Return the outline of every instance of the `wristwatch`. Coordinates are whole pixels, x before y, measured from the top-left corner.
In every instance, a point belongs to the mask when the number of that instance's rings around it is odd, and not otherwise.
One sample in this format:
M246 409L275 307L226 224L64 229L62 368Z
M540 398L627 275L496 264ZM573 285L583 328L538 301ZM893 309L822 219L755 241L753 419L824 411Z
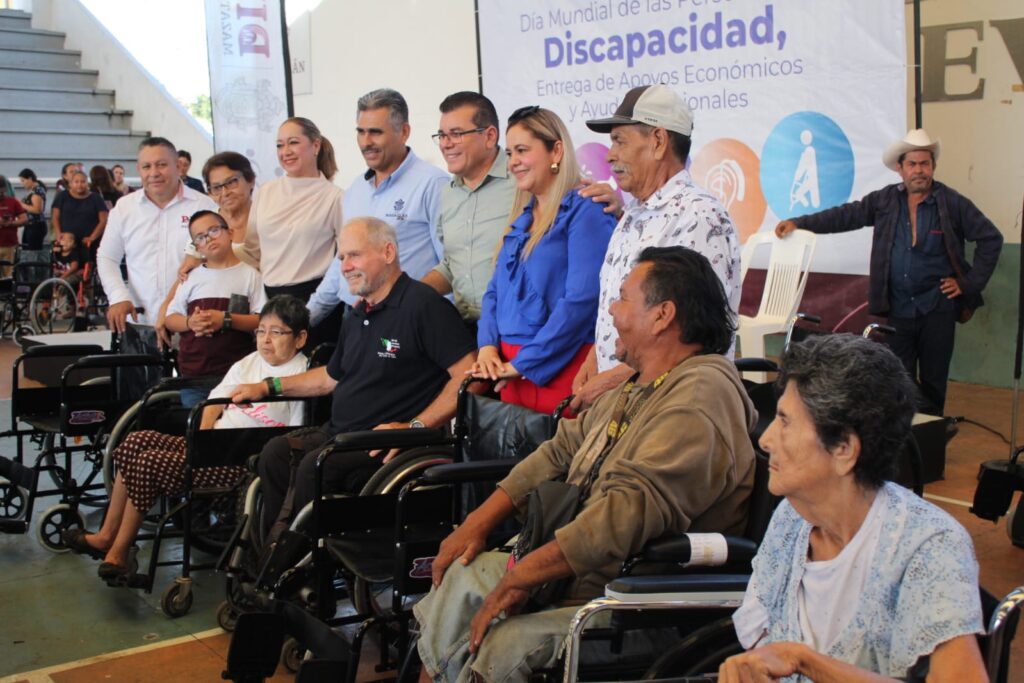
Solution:
M417 417L411 420L409 424L410 428L426 428L425 423Z
M223 315L222 331L226 331L231 329L231 311L225 311Z

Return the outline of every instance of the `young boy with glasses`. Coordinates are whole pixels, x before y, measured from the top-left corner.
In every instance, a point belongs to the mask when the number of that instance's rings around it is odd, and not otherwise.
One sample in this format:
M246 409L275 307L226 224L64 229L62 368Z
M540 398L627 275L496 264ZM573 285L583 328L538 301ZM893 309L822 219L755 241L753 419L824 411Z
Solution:
M193 244L205 262L190 273L188 280L180 285L167 310L166 325L168 330L180 333L178 364L182 377L223 376L230 366L253 350L252 332L256 330L259 320L257 313L266 301L260 274L252 267L240 261L232 249L231 230L222 216L212 211L198 211L190 218L189 229ZM189 407L205 398L207 392L197 389L182 391L182 404Z

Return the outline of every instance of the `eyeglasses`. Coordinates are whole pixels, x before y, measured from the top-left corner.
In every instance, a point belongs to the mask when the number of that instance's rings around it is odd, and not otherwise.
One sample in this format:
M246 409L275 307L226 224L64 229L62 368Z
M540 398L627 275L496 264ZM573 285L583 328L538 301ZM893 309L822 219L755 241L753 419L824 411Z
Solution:
M440 145L447 141L458 144L462 141L463 136L474 133L480 133L486 131L488 127L478 127L473 129L462 131L454 130L449 132L439 131L431 136L436 145Z
M192 244L197 247L202 247L211 239L217 238L219 236L225 231L224 227L218 225L210 228L207 232L199 234L193 237Z
M508 118L508 125L510 126L518 122L531 116L539 111L542 107L535 105L531 105L529 106L525 106L515 110Z
M262 328L258 328L253 332L256 338L264 337L268 335L275 340L288 335L292 335L295 333L290 330L286 330L278 328L272 328L266 329Z
M236 175L221 183L217 184L208 185L208 194L212 196L219 195L224 191L236 186L243 177L240 175Z

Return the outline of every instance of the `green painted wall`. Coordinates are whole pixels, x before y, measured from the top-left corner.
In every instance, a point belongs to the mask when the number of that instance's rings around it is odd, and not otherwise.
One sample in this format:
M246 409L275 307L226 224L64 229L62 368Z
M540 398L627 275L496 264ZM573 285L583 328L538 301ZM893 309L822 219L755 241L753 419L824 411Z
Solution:
M1021 245L1004 243L999 263L985 291L986 305L977 311L972 320L968 324L958 326L955 351L950 374L951 379L973 383L1004 387L1011 387L1013 378L1016 333Z

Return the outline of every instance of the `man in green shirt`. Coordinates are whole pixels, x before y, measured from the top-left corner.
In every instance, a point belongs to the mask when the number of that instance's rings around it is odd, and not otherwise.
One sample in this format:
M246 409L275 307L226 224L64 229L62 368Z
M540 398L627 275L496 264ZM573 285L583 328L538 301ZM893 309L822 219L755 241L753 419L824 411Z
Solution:
M510 220L510 214L516 189L515 178L508 172L506 157L499 145L499 121L495 107L487 97L475 92L463 91L447 96L440 105L441 118L438 131L432 136L443 154L448 170L453 176L448 184L442 188L440 213L435 231L444 248L443 259L421 280L442 294L453 294L455 304L467 326L474 330L480 315L481 300L492 276L496 251ZM608 205L606 212L619 212L621 203L617 195L605 182L586 186L580 193Z
M437 235L444 248L444 254L439 264L422 279L441 294L453 293L456 306L467 325L474 327L479 318L481 301L492 275L494 254L507 225L516 187L499 146L499 122L493 103L482 95L472 92L458 92L445 98L440 105L441 117L438 132L432 136L440 148L452 178L442 189L440 212L436 228Z

